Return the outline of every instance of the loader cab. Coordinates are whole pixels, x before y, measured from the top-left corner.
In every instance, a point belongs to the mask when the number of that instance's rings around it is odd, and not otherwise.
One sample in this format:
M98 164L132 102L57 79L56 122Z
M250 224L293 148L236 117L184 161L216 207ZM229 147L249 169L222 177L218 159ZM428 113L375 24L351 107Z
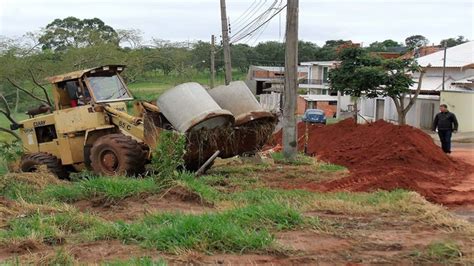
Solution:
M123 102L133 100L132 96L120 74L126 66L120 65L109 65L100 67L77 71L66 74L47 78L53 84L53 94L56 110L61 110L99 103L106 103Z

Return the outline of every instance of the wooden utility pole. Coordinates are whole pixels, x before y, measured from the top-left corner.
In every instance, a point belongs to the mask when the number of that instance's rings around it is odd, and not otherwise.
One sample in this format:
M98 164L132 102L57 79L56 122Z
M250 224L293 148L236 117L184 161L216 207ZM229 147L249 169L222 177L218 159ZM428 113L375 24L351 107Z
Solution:
M232 80L232 75L231 56L230 47L229 32L227 19L226 8L226 4L225 0L220 0L221 12L222 33L223 45L224 54L225 74L225 81L226 85L230 85L229 84Z
M447 41L445 41L444 44L444 50L443 63L442 80L442 91L446 90L445 89L445 80L446 66L446 62L447 46Z
M298 27L299 5L299 0L287 0L286 41L285 70L284 102L283 111L283 152L285 159L294 160L297 154L297 137L296 116L297 98L298 76Z
M210 68L211 74L210 87L211 89L214 88L215 84L215 37L213 34L211 37L211 51L210 58L211 56L210 63Z

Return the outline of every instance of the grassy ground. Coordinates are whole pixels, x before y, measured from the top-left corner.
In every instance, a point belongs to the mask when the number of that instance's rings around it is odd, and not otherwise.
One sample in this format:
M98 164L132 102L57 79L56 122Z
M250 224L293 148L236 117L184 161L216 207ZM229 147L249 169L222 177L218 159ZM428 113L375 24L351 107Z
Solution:
M142 100L155 100L161 94L168 89L185 82L196 82L201 84L206 87L210 87L210 73L204 72L197 73L192 73L180 75L174 74L165 75L161 73L156 74L152 73L149 73L136 82L128 84L135 98ZM233 76L233 80L241 80L245 79L246 72L234 71ZM224 75L221 73L216 76L215 84L220 85L224 84Z
M189 173L183 173L173 180L164 180L153 176L141 179L117 178L98 178L86 173L69 182L60 181L46 173L18 174L3 175L0 180L0 260L6 260L13 264L22 263L57 264L97 263L108 265L144 264L151 265L194 263L266 263L270 264L357 263L421 264L446 263L469 263L473 256L471 247L474 230L472 224L454 217L442 208L429 203L415 193L400 190L389 192L380 191L371 193L324 193L288 189L286 185L304 180L330 180L348 174L345 168L300 158L301 164L291 164L284 162L269 160L259 164L244 162L235 159L218 161L208 174L199 178Z
M280 153L276 153L262 163L255 163L234 159L218 161L206 176L197 177L189 173L182 173L175 179L165 179L154 176L136 179L121 177L109 178L93 176L89 173L78 174L71 182L60 181L47 173L2 174L6 171L0 163L0 261L10 264L70 265L79 264L125 265L208 264L224 263L229 264L319 264L373 263L396 264L474 264L472 245L474 230L473 225L450 214L442 207L431 204L415 193L401 190L366 193L324 193L292 189L292 185L308 182L322 182L340 178L348 173L344 167L315 161L300 154L295 162L286 162ZM207 73L184 77L158 75L150 76L129 86L138 99L154 100L165 90L183 82L194 81L208 85ZM0 117L0 126L8 125L7 121ZM235 73L235 79L241 78L245 73ZM224 82L219 76L218 85Z

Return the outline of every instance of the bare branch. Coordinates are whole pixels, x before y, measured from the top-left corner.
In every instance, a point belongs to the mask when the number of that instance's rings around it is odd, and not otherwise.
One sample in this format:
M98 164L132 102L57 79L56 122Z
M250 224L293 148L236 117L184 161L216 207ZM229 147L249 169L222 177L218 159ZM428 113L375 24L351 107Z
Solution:
M34 84L42 89L45 96L47 102L49 106L53 106L49 96L47 92L47 89L38 82L30 68L29 71L29 72L32 78Z
M7 133L11 135L17 139L17 140L21 140L18 134L15 132L11 130L6 128L0 127L0 131L3 132Z
M4 110L0 109L0 113L2 113L10 122L14 124L18 124L11 116L11 110L5 97L0 92L0 99L3 103L4 107L5 106Z
M25 89L21 87L15 82L9 78L6 79L16 88L25 93L31 97L39 101L49 105L48 101L41 98L33 94Z
M403 110L411 110L409 109L413 106L421 91L422 84L422 80L425 72L422 70L421 69L420 76L418 82L417 90L416 91L414 96L410 99L409 103L405 109Z

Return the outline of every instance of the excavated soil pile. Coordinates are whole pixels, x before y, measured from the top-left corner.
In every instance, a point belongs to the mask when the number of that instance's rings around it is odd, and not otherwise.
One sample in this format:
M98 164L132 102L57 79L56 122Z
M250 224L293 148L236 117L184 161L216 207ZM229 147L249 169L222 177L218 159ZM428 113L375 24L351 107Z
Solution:
M345 166L350 170L350 175L341 179L324 183L310 183L298 186L305 189L324 191L336 191L340 190L359 191L371 191L379 189L390 190L401 188L416 191L432 201L442 203L445 196L454 191L450 188L459 183L461 179L473 170L471 166L454 160L445 154L433 141L430 136L418 129L408 126L399 126L380 120L376 122L357 126L351 118L329 126L298 124L298 149L304 152L305 140L305 132L308 132L307 148L306 153L328 162ZM282 135L281 131L274 135L274 144L281 145ZM473 197L466 197L467 201L474 201L474 194L468 191Z

